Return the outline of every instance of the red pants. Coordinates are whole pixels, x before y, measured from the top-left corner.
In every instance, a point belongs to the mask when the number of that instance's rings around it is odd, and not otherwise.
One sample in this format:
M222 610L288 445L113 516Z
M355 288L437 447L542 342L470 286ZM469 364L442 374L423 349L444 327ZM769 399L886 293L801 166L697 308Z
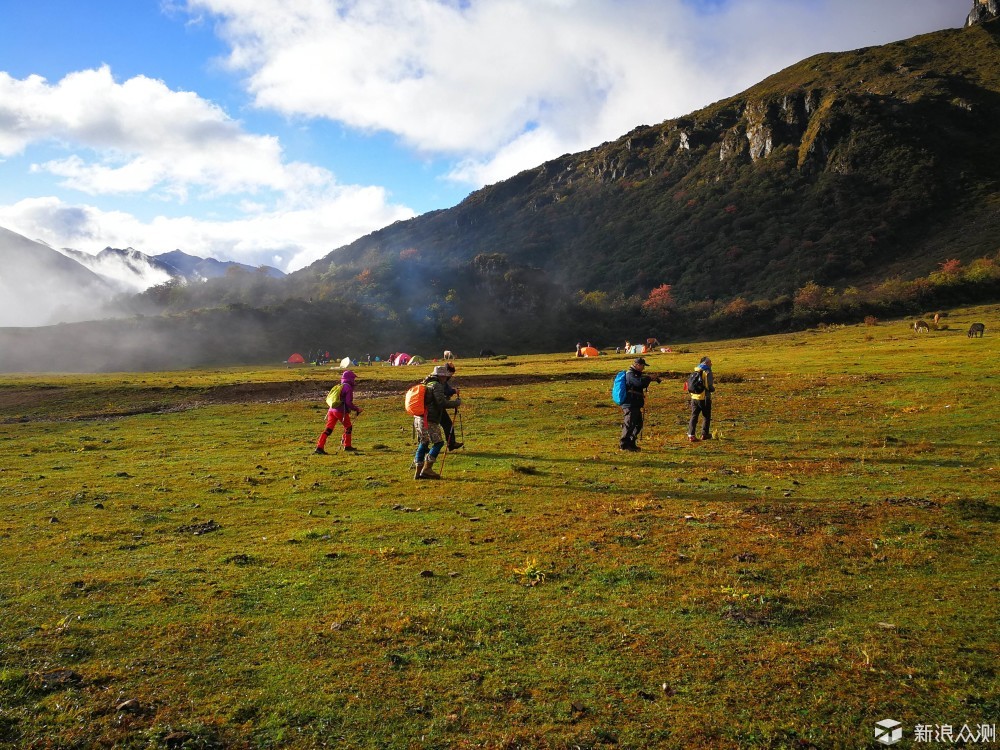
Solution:
M352 420L351 422L350 412L341 412L330 408L327 415L326 429L319 437L317 443L317 448L323 449L329 436L331 435L338 421L343 421L344 433L341 444L345 447L351 447Z

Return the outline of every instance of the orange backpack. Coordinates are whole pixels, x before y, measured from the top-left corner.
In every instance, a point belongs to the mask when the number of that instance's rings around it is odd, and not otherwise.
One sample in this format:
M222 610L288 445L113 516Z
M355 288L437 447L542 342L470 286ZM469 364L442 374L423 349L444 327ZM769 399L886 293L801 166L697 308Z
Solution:
M426 395L426 385L422 382L411 387L406 393L404 403L406 412L412 416L425 416L426 412L426 405L425 401Z

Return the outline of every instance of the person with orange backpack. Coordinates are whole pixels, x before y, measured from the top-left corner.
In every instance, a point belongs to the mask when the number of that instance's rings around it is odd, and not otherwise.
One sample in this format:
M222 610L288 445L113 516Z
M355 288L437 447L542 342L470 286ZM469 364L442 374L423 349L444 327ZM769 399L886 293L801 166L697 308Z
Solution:
M363 410L355 405L353 399L353 392L356 375L352 370L345 370L342 374L340 384L332 389L328 395L327 402L329 407L325 429L318 438L315 453L325 455L325 445L338 421L343 422L344 432L342 439L342 446L344 451L353 451L357 450L352 445L352 423L350 414L352 410L359 416Z
M456 394L454 398L449 398L445 388L451 373L446 366L436 366L422 384L424 388L423 401L423 414L414 413L420 410L420 403L411 408L408 404L408 413L414 414L414 422L418 443L414 460L414 479L440 479L440 475L433 470L433 465L445 444L445 435L441 425L442 416L446 410L461 406L461 400Z

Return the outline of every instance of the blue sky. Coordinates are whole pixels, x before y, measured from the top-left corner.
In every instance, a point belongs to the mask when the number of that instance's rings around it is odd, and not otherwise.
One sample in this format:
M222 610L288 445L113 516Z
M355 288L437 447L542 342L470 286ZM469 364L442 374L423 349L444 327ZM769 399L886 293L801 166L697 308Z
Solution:
M618 137L639 124L655 124L739 92L776 71L817 52L855 49L963 24L970 0L327 0L0 0L0 226L49 244L97 253L106 246L135 248L152 255L180 248L193 254L295 270L388 223L459 203L469 192L568 152L581 151Z

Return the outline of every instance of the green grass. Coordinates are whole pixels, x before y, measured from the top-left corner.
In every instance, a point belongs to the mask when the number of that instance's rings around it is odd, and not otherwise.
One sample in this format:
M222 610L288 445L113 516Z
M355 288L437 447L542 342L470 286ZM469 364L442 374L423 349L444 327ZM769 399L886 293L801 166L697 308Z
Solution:
M157 748L666 747L784 748L869 746L876 720L893 717L906 725L996 722L996 615L998 490L997 307L951 312L949 330L915 335L904 321L689 346L691 355L651 354L651 370L673 376L651 388L641 454L616 451L619 414L609 400L611 377L630 357L577 360L570 354L458 361L467 449L446 458L441 482L411 480L412 430L402 410L402 389L430 368L361 368L354 454L311 455L326 412L321 400L335 373L323 368L0 377L0 746ZM713 443L684 443L686 404L680 378L703 353L712 355L718 382ZM987 337L970 341L962 332L973 319L987 322Z

